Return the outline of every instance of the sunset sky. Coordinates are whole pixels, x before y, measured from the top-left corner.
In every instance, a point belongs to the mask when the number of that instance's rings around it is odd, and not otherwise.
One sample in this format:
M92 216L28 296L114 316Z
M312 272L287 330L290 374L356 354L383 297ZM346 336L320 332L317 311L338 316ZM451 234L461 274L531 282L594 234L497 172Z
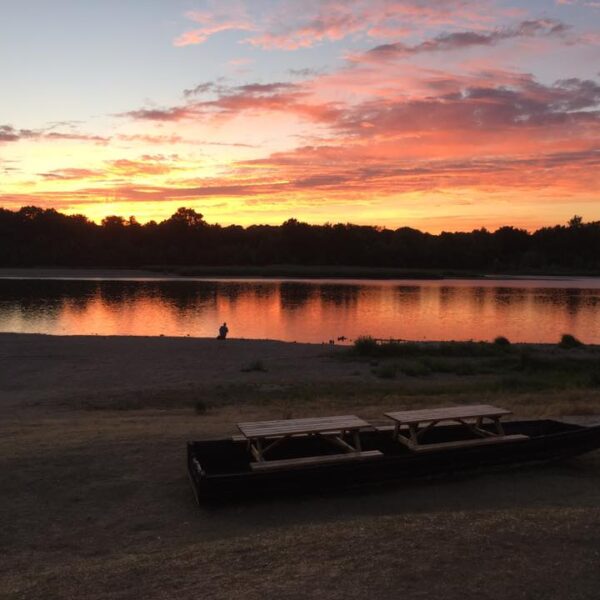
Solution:
M226 224L279 223L291 217L313 223L348 222L396 227L405 225L433 232L512 224L530 229L566 221L574 214L600 221L600 0L245 0L0 0L0 206L12 209L31 204L100 219L108 215L136 216L140 221L166 218L182 205L199 210L208 221Z

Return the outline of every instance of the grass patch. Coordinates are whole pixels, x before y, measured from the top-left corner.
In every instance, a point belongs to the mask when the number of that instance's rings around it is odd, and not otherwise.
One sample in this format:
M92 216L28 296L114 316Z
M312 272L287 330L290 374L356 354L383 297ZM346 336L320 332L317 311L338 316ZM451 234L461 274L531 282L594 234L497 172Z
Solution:
M501 355L511 346L504 344L494 344L486 342L461 341L439 342L426 342L422 343L410 342L387 342L379 343L373 338L366 335L356 340L350 351L354 356L373 357L410 357L433 356L460 357L485 357Z
M556 384L547 380L519 375L509 375L500 378L497 387L499 391L518 392L525 392L540 391L552 388L556 388Z
M412 377L425 377L431 375L432 369L427 365L425 361L418 361L414 363L405 366L402 370L405 375Z
M378 377L382 379L393 379L397 377L398 368L396 364L388 363L375 368L374 374Z
M402 381L407 394L420 393L440 394L440 389L489 392L507 391L513 393L522 393L548 390L593 389L600 387L600 353L595 346L586 347L573 337L563 337L566 345L560 349L546 345L512 345L508 339L499 336L494 342L380 343L370 337L362 337L345 355L346 360L361 358L368 358L372 365L379 363L373 374L382 379L392 379L401 374L414 378L428 377L428 383ZM569 353L570 348L585 348L585 352Z
M241 369L242 372L267 372L267 369L262 360L255 360L246 366Z

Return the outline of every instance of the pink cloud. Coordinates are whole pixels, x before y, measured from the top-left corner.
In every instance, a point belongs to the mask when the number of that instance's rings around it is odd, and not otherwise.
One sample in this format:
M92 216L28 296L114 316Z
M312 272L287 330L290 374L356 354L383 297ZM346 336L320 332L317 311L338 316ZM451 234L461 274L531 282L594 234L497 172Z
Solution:
M113 175L121 177L129 177L147 175L164 175L178 169L177 164L166 162L162 156L145 156L143 160L138 160L120 159L107 162L108 170L108 175Z
M239 67L246 66L253 63L254 59L247 57L240 57L229 60L227 64L234 67Z
M313 0L303 4L292 2L285 3L281 11L261 24L260 32L246 40L250 44L268 49L292 50L309 47L324 41L337 41L353 35L359 35L385 39L407 34L416 28L461 23L483 23L489 21L489 17L486 13L487 2L477 2L466 0L412 0L405 2L395 2L388 0Z
M247 17L243 5L238 4L236 5L222 6L215 4L213 10L207 11L191 11L186 13L186 17L190 20L199 24L200 26L184 33L177 37L173 42L173 46L180 47L201 44L207 41L211 36L224 31L249 31L254 29L254 25Z
M267 84L257 83L231 87L213 87L218 92L215 100L192 101L182 106L134 110L121 115L137 120L156 121L160 122L169 121L200 120L215 117L224 117L236 115L244 112L257 113L279 112L289 114L296 114L315 121L332 121L338 109L336 103L314 101L310 100L310 91L299 84L284 82L276 82ZM207 90L210 84L201 84L200 89L186 90L186 98Z
M293 111L302 117L327 125L328 135L312 144L258 159L236 162L220 177L194 180L173 178L170 185L113 185L108 188L87 187L47 197L84 203L110 192L118 201L153 202L175 199L238 197L248 201L293 202L301 196L307 202L360 201L411 192L465 189L546 191L554 197L586 193L600 185L600 83L572 78L545 85L526 74L491 72L471 77L447 77L429 83L429 93L416 98L390 94L353 104L308 103L309 93L301 84L277 83L239 86L210 101L193 103L188 109L197 113L236 114L246 111ZM150 156L137 160L117 160L107 163L105 177L157 176L177 170L177 160ZM93 174L64 169L53 176L72 177Z
M404 35L414 30L414 28L456 24L483 24L491 21L488 8L489 0L408 0L401 2L390 0L308 0L301 4L294 0L288 0L278 3L276 10L257 12L250 18L243 3L224 0L211 3L211 10L187 12L185 17L200 25L176 37L173 44L179 47L203 43L213 35L226 31L253 31L257 32L245 40L248 44L267 49L293 50L310 47L324 41L338 41L350 36L360 35L380 39L388 39Z

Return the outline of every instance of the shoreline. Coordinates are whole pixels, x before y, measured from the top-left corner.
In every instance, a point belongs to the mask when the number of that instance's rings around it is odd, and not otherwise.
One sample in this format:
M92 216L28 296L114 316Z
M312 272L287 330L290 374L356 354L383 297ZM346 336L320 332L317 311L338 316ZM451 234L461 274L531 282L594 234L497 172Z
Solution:
M174 275L170 276L164 275L159 276L153 271L141 269L115 269L91 268L87 269L83 268L60 268L0 268L0 279L11 280L43 279L58 280L126 280L165 279L181 279L181 277Z
M150 335L106 334L99 333L91 334L59 334L36 332L0 331L0 343L2 338L11 336L29 338L39 337L44 338L79 340L127 340L150 341L154 340L173 341L179 341L217 343L217 347L236 344L242 344L253 345L257 348L264 346L276 345L298 347L318 348L323 351L328 350L338 351L351 349L354 345L355 340L331 343L325 342L295 341L273 338L256 338L228 337L225 341L217 340L216 336L206 337L186 335ZM494 346L494 342L487 340L415 340L407 339L397 340L391 337L389 342L417 347L428 348L456 344L470 344L490 346ZM560 349L558 342L511 342L512 349L536 349L547 350ZM580 348L594 351L600 350L600 344L586 343ZM389 343L387 338L380 340L385 344Z
M600 279L600 274L588 273L481 273L448 269L414 270L371 267L301 266L283 266L274 265L263 267L152 267L135 269L125 268L105 268L99 267L81 268L59 267L28 267L18 268L6 267L0 268L0 279L9 280L43 279L60 280L158 280L175 280L182 281L227 279L256 280L286 279L293 280L340 280L403 281L407 280L424 281L443 281L452 280L503 281L542 280L557 281L575 279Z
M0 333L0 413L42 405L53 411L64 405L74 409L192 409L196 406L279 406L305 406L306 411L330 412L358 410L371 406L428 406L471 403L483 399L514 411L516 416L600 415L600 391L594 369L600 355L600 346L589 345L573 349L563 349L554 344L514 344L506 348L491 343L477 344L419 342L402 345L392 352L352 352L352 346L234 338L221 341L213 338L81 335L68 336L20 333Z

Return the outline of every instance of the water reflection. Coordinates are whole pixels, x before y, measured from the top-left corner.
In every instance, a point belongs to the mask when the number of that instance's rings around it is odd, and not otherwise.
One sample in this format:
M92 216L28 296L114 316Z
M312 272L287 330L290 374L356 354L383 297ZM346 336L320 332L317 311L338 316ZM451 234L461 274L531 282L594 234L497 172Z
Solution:
M230 281L165 280L159 281L0 280L0 331L64 334L215 336L220 323L228 321L231 337L260 338L320 342L344 336L351 340L363 334L417 340L488 339L503 335L514 341L554 342L566 331L589 343L600 343L600 284L597 280L574 280L549 282L532 280L515 282L449 281L434 282Z

